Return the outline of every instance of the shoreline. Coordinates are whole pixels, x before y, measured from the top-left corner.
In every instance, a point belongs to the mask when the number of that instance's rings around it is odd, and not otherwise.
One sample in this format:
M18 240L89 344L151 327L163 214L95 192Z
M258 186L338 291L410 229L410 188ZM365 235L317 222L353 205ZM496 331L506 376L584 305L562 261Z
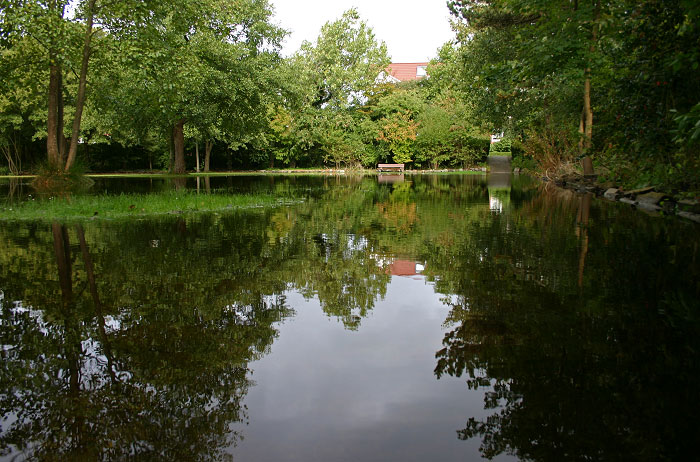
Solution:
M665 193L656 191L655 186L626 191L623 187L598 184L595 178L585 178L581 176L570 176L554 179L515 169L511 174L529 174L543 182L553 184L563 189L572 190L581 194L591 194L609 201L623 203L652 215L663 216L676 216L700 225L700 201L696 200L681 199ZM475 167L471 169L406 170L401 173L380 173L373 169L290 169L205 172L190 172L178 175L160 172L89 173L84 176L92 178L188 178L238 176L288 175L351 176L355 175L380 176L446 174L485 175L489 173L487 167ZM0 176L0 180L32 180L37 175L23 175L17 176Z
M163 172L138 171L111 173L87 173L83 176L93 178L179 178L217 176L275 175L388 175L401 173L385 173L379 172L375 169L332 169L283 169L216 171L204 172L187 172L183 174L174 174ZM413 175L424 174L452 173L459 174L477 174L488 173L487 167L475 167L471 169L436 169L404 170L403 174ZM0 175L0 179L32 179L37 177L34 173L24 175Z
M654 186L630 190L617 186L607 186L598 184L595 178L588 179L582 177L550 179L546 177L538 176L543 183L552 183L560 188L574 191L581 194L593 194L608 201L626 204L636 209L655 216L674 216L700 224L700 202L696 200L680 199L668 194L657 191Z

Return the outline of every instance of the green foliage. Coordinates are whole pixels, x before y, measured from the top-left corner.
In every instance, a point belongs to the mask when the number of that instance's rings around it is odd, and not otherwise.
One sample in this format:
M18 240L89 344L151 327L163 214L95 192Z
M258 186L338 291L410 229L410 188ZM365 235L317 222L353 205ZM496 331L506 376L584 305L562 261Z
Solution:
M432 167L436 169L451 158L453 147L451 127L452 123L451 114L446 108L436 105L428 105L418 118L419 129L417 137L416 162L428 162Z
M217 139L233 146L252 143L266 124L267 101L276 99L279 85L273 72L279 60L277 52L285 32L270 22L272 10L267 0L242 0L233 9L229 3L213 0L188 2L171 0L154 3L131 1L106 3L98 2L93 12L99 25L92 35L90 74L86 112L80 136L88 140L101 139L106 133L111 141L161 152L167 148L172 126L177 121L186 120L188 135L202 142ZM66 1L52 2L11 2L0 17L3 39L0 48L3 58L0 63L0 146L6 146L8 137L25 145L32 138L46 138L46 91L49 57L60 66L63 91L62 104L67 117L72 116L76 90L75 69L80 69L85 19L91 3L87 0L73 4L76 13L73 19L65 12ZM70 138L69 126L65 126L63 135Z
M700 102L694 106L686 113L677 115L674 119L678 129L672 130L674 136L674 141L679 144L688 149L696 147L700 144Z
M371 28L361 19L355 8L345 12L338 20L326 23L315 43L305 42L296 54L281 64L275 73L282 89L282 100L269 108L270 122L265 134L264 149L270 149L271 166L277 159L289 166L330 164L336 167L366 164L373 153L363 143L368 137L367 129L362 114L358 112L361 104L374 87L377 75L389 62L385 44L377 41Z
M511 155L511 148L512 142L509 138L504 138L499 141L490 144L489 153L491 155Z
M300 74L295 77L308 86L310 103L315 108L329 107L335 109L339 109L360 104L364 94L374 86L377 75L389 62L386 44L377 42L372 30L360 17L356 9L350 9L343 13L342 17L335 21L326 23L322 28L319 36L313 44L308 42L303 43L299 52L293 59L300 63L297 68Z
M512 158L511 162L511 166L513 169L517 168L523 170L532 171L536 171L537 167L537 164L533 158L528 156L517 156Z
M579 159L585 146L583 134L577 134L583 115L585 82L590 82L592 114L592 153L598 164L612 171L622 171L631 165L644 176L651 171L650 183L666 189L683 188L698 189L700 176L694 154L699 137L697 104L699 100L700 31L697 25L698 9L694 2L679 0L664 2L594 2L496 0L487 2L458 0L449 2L450 8L459 21L456 25L459 48L440 50L446 55L457 55L458 65L445 74L452 75L465 100L474 105L474 114L489 127L523 139L523 146L544 170L560 161L569 162ZM443 79L443 69L437 68L431 72ZM553 134L565 136L560 142L554 139Z
M387 151L392 155L393 162L398 163L407 163L412 161L412 145L416 138L416 134L418 126L412 119L410 113L406 112L395 112L384 117L378 121L378 127L377 140L385 146Z

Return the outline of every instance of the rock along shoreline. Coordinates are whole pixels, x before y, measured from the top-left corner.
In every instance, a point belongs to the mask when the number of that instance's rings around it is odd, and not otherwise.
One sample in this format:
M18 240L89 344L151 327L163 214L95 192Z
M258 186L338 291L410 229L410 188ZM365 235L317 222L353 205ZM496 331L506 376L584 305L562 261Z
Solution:
M687 199L679 200L668 194L656 191L654 187L649 187L631 190L625 190L619 187L604 187L597 183L595 178L585 178L581 177L552 179L541 177L544 182L552 182L559 187L572 190L581 193L591 193L610 201L623 203L637 209L651 214L671 216L673 215L700 224L700 204L698 200Z

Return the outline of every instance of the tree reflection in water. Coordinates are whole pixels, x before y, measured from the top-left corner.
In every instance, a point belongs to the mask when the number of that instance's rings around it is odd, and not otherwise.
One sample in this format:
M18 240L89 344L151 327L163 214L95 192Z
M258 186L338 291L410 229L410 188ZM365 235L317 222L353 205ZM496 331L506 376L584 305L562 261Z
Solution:
M43 292L27 292L27 305L11 302L13 286L4 287L0 339L3 346L0 410L5 418L0 443L4 451L21 451L34 460L119 460L134 457L144 460L229 460L226 450L236 443L237 435L229 430L232 423L246 419L242 401L250 384L246 365L264 353L278 333L272 326L290 314L283 297L263 286L243 294L227 290L215 297L220 303L207 306L207 294L202 289L187 290L184 276L166 282L179 293L165 304L158 293L158 279L167 279L164 270L189 258L196 260L185 245L183 254L172 253L173 247L160 254L164 261L152 265L154 271L146 273L113 271L121 265L110 260L110 248L92 256L82 226L51 225L53 264L41 259L49 254L39 251L31 255L39 265L54 266L54 274L44 273ZM222 273L203 272L198 275L216 284ZM122 294L106 291L121 279ZM31 244L46 248L48 235ZM100 290L105 291L108 307L100 301ZM141 262L135 256L129 261L137 268ZM16 288L32 287L21 283Z
M484 420L468 418L466 427L458 432L459 439L482 438L481 453L489 459L506 452L525 460L687 460L694 457L699 430L695 422L700 403L695 391L700 385L700 366L696 353L700 347L700 295L697 283L697 246L688 227L673 235L662 221L635 228L635 211L612 219L600 209L591 210L591 201L566 192L543 192L520 211L468 229L470 238L457 253L462 257L439 269L438 290L455 295L446 325L452 327L443 340L444 348L436 353L435 375L465 376L469 389L485 388L485 408L495 412ZM558 229L571 231L557 239L541 239L542 234ZM569 222L570 226L551 227L556 222Z
M698 248L693 228L640 219L635 211L603 206L586 198L527 185L497 185L478 178L425 176L390 184L371 179L327 180L295 206L124 222L91 222L83 227L30 223L0 228L0 287L2 291L0 401L3 422L0 444L4 452L22 450L40 460L119 459L225 460L237 437L230 429L233 423L247 420L243 400L250 386L248 364L268 352L278 333L277 324L293 314L284 297L289 289L319 300L322 311L350 330L360 329L391 281L392 261L421 261L424 276L450 304L443 347L436 355L435 375L466 376L468 387L485 389L485 407L495 413L483 421L466 416L459 438L481 437L484 457L510 453L527 460L677 460L690 451L700 435L694 422L700 374L696 351L700 351ZM296 185L264 178L259 182L284 197L294 197Z

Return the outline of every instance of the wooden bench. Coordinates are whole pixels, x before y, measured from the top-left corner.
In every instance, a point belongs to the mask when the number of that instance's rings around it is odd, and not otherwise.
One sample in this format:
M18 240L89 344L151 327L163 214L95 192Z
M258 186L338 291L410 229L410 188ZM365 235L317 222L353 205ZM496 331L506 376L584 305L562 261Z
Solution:
M403 163L401 164L378 164L377 170L380 172L404 172L404 165Z

